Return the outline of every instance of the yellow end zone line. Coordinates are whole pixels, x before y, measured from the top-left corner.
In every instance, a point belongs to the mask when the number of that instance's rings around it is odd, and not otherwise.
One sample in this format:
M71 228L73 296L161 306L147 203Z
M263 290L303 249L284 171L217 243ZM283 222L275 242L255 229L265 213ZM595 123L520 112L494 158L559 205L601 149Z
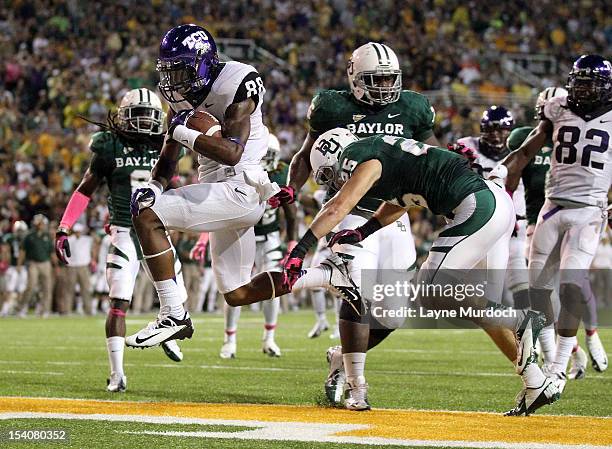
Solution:
M506 417L492 413L387 409L359 413L338 409L304 406L278 405L230 404L155 402L108 401L74 399L17 397L0 397L0 413L23 412L163 416L192 418L289 422L363 424L369 428L344 432L337 435L389 438L393 439L500 442L516 443L520 442L587 445L612 445L612 419L599 417L535 415L528 417Z

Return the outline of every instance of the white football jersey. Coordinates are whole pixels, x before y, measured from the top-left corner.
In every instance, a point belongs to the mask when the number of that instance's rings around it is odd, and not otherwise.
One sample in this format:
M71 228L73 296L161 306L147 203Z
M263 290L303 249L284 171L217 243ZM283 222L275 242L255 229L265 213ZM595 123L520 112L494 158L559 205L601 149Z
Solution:
M498 160L494 160L482 154L479 146L480 138L475 136L470 137L465 137L457 140L457 143L460 143L474 150L477 157L475 162L483 167L483 176L488 179L489 174L494 168L500 164L503 159ZM513 200L516 214L521 217L526 217L526 207L523 181L521 180L513 196Z
M258 96L258 102L250 117L250 134L240 161L234 168L239 169L251 168L255 165L259 165L262 158L266 153L268 146L268 139L269 131L263 123L261 108L265 91L262 80L253 66L235 61L224 62L220 73L214 81L210 91L204 100L195 109L199 111L206 111L223 123L226 109L234 102L238 94L241 100L254 96ZM200 182L216 182L215 178L209 175L226 166L199 154L198 161L200 165L198 170ZM194 108L188 101L169 104L175 112Z
M555 97L548 100L543 106L543 116L553 123L553 151L551 159L551 165L546 184L546 197L559 204L568 206L587 205L606 207L608 191L612 181L612 110L594 118L588 117L583 118L570 110L567 106L567 97Z

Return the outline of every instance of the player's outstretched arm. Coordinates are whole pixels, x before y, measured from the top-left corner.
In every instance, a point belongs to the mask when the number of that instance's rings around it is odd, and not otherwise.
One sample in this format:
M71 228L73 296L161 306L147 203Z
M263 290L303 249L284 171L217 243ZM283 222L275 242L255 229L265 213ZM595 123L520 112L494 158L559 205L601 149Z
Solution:
M538 125L529 135L523 143L518 149L507 156L503 163L506 167L508 172L505 184L507 191L514 192L519 184L523 170L531 160L545 144L548 137L552 131L552 124L549 120L543 119Z
M372 217L378 220L382 227L384 227L399 220L407 211L403 208L399 206L385 202L384 201L381 205L373 215Z
M292 158L289 169L288 184L296 190L294 191L299 191L306 182L312 171L312 168L310 164L310 153L313 145L316 139L308 133L299 151Z
M310 229L317 238L323 237L342 221L365 195L380 177L382 173L382 165L377 159L372 159L358 165L349 179L332 199L328 201L314 219Z

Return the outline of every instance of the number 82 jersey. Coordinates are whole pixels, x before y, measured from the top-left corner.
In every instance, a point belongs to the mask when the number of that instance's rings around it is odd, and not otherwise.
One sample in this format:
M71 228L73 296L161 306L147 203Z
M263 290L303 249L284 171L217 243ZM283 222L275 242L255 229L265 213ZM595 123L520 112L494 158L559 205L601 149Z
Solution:
M612 181L612 113L611 109L598 116L581 116L571 111L567 105L567 97L554 97L546 102L542 111L542 116L553 123L553 150L551 160L551 165L546 184L546 197L558 204L573 207L584 205L606 207L608 191Z

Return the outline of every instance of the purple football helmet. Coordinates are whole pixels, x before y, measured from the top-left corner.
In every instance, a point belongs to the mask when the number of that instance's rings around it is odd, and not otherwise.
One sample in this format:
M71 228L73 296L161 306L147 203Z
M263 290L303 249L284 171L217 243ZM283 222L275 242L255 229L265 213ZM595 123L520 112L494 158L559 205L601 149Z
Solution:
M159 57L156 68L160 75L159 90L164 99L172 103L176 103L194 96L202 89L208 86L212 81L216 67L219 63L216 44L211 34L202 27L192 24L185 24L173 28L164 35L159 48Z
M566 88L568 92L568 106L573 110L580 112L589 112L612 101L612 64L599 55L583 55L575 61L568 77L568 82Z
M480 123L480 129L481 133L480 142L480 149L484 151L491 158L496 159L507 154L506 141L514 125L514 119L512 113L507 109L502 106L497 106L493 105L484 111Z

